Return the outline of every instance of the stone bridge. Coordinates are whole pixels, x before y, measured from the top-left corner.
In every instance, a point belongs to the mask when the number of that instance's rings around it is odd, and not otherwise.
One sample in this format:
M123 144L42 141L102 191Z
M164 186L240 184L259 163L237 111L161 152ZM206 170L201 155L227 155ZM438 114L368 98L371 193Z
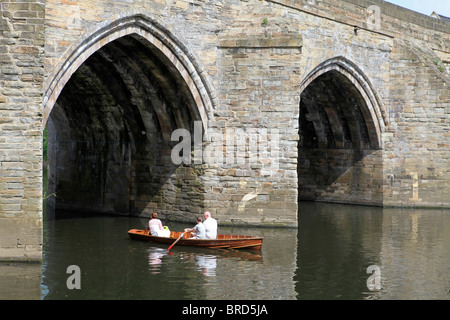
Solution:
M0 31L0 260L40 260L42 255L42 231L43 205L49 213L56 209L122 214L146 217L155 209L164 220L191 221L206 209L224 225L297 226L297 216L303 200L361 204L381 206L450 207L450 109L449 100L450 24L379 0L20 0L2 0L1 4ZM48 137L47 162L43 155L43 133ZM43 165L49 168L45 187Z

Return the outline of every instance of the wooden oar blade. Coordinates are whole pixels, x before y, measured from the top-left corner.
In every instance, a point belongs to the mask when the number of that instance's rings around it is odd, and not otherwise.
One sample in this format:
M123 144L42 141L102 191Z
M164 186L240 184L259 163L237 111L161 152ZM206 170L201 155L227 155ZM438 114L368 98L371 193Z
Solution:
M184 233L181 233L180 237L168 248L168 250L169 252L171 248L184 236Z

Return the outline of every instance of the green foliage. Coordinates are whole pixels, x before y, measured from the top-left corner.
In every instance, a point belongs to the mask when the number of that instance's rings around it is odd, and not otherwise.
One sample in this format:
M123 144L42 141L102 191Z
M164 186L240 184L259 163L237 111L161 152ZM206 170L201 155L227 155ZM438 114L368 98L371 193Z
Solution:
M46 191L45 190L43 197L43 199L44 201L53 196L56 197L56 193L53 193L49 195L46 195Z

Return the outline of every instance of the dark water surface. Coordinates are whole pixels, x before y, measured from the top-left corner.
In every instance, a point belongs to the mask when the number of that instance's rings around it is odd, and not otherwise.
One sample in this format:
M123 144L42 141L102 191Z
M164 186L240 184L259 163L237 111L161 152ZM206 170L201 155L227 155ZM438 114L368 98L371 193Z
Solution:
M145 227L147 219L111 216L80 216L70 215L45 220L43 261L40 274L36 277L36 265L29 273L21 267L7 266L8 277L0 277L2 284L0 294L7 292L15 298L60 299L225 299L255 300L270 299L294 300L300 299L450 299L450 210L387 209L333 204L300 203L299 229L235 228L219 226L219 233L258 235L264 236L263 249L259 255L250 251L236 252L174 246L172 255L167 254L167 246L131 240L127 234L128 229ZM66 282L71 275L66 272L71 264L79 267L81 289L68 289ZM370 291L366 280L373 275L366 272L369 266L375 266L379 272L376 283L380 285L379 290ZM26 281L11 281L15 269ZM182 230L186 225L167 223L172 230ZM32 281L37 281L37 290L30 287Z

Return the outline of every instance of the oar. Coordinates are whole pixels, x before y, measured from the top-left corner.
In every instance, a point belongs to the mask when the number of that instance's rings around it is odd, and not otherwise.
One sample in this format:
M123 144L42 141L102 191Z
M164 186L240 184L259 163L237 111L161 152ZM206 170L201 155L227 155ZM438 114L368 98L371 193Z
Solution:
M181 234L177 240L168 248L168 250L169 252L171 248L184 236L184 232L182 233Z

